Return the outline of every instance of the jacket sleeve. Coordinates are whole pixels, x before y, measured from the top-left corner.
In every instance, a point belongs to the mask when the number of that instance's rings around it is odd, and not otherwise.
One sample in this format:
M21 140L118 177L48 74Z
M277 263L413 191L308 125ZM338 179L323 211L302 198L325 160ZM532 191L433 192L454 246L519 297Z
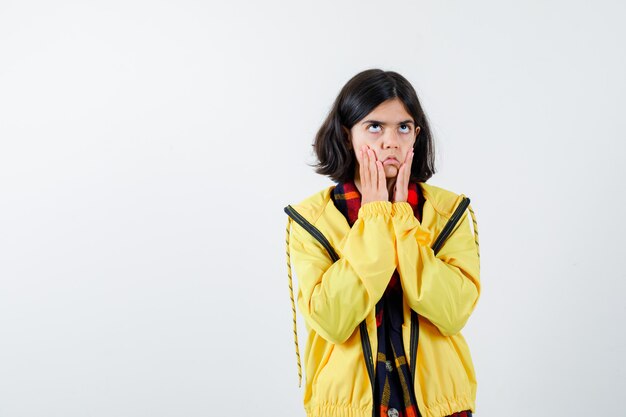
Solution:
M448 336L456 334L464 327L478 300L480 292L478 248L471 229L467 209L435 257L431 245L434 237L414 216L412 208L408 202L394 202L392 209L392 222L396 239L396 247L398 259L398 269L404 294L410 307L435 325L443 335Z
M374 201L362 205L358 213L358 218L341 244L340 248L335 248L340 258L334 263L326 250L310 233L297 224L292 227L289 244L291 263L295 270L298 284L298 306L308 325L324 338L333 343L339 344L345 342L381 298L396 267L396 263L393 228L391 222L392 203L388 201Z

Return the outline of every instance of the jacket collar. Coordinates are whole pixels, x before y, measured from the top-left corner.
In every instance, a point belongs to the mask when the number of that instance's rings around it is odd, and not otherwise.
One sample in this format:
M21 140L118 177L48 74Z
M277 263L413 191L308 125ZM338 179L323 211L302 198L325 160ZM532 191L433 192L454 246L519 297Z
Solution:
M443 188L422 182L418 182L425 200L424 205L422 223L427 225L434 221L434 216L442 216L446 219L450 218L454 210L464 196L453 192ZM344 216L335 206L331 198L331 194L336 184L334 184L323 189L304 199L297 204L291 206L310 222L315 225L320 217L324 213L334 223L344 223L349 230L349 226Z

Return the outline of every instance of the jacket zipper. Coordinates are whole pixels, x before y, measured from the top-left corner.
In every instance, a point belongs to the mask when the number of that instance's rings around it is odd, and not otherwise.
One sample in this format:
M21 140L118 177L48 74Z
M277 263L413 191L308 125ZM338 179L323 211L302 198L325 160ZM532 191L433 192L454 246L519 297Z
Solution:
M410 343L410 367L412 382L413 387L415 387L415 378L417 366L416 365L416 359L419 337L419 327L418 314L413 310L411 310L411 320ZM416 406L418 417L421 417L421 413L416 398Z
M465 196L450 218L444 227L435 241L432 247L435 254L439 251L445 240L452 231L456 224L467 207L470 203L470 199Z
M313 225L289 205L283 210L291 217L300 225L317 239L324 247L328 252L333 262L336 262L339 258L332 246L321 232Z
M411 369L411 373L413 384L415 384L416 366L416 358L419 336L419 324L418 317L417 313L413 310L411 310L411 321L410 344L410 352L411 358L410 363Z
M362 346L366 363L368 373L372 389L372 399L374 400L375 391L374 377L375 379L374 370L374 366L371 347L369 339L369 336L366 324L366 320L360 323L360 331ZM373 401L373 407L372 414L374 417L376 416L376 412Z
M319 230L289 205L283 209L289 216L318 240L328 252L333 262L336 262L339 258L329 241L326 238ZM374 380L375 376L374 371L374 365L371 346L365 319L360 324L360 331L362 348L371 385L372 389L372 399L374 399L374 391L375 387ZM376 417L376 410L373 405L372 416Z

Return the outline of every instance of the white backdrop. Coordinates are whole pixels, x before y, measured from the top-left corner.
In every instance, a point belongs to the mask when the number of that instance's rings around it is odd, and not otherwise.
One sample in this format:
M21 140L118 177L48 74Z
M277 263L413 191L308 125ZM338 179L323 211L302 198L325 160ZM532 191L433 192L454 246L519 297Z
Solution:
M357 72L374 67L400 72L414 84L432 126L436 142L438 172L428 183L470 196L480 229L482 296L463 333L470 346L478 378L477 417L626 415L621 398L626 387L625 282L624 214L626 55L625 5L618 1L416 1L273 2L109 1L0 1L0 417L199 416L304 416L293 347L285 251L286 207L333 183L310 169L313 137L342 85Z

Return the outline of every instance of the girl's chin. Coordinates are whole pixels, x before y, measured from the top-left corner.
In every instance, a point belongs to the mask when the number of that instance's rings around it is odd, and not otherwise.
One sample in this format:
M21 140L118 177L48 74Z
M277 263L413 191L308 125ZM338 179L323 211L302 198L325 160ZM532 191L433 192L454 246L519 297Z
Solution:
M389 176L393 176L395 177L398 173L398 168L392 165L388 165L384 168L385 170L385 172L389 178Z

